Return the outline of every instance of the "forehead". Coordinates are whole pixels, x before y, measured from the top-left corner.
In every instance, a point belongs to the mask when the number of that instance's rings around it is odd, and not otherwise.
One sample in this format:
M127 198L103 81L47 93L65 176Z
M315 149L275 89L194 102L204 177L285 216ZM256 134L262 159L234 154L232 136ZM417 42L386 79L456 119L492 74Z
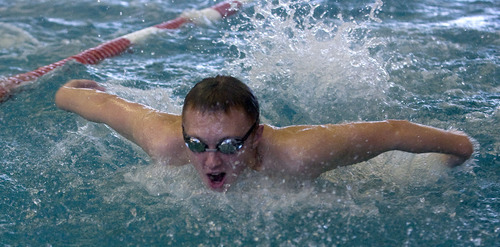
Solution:
M246 131L253 123L249 116L241 109L235 108L237 109L232 109L227 112L222 111L210 112L205 112L194 109L188 109L184 112L183 125L187 133L193 135L213 135L224 134L228 136L238 136L242 134L242 131Z

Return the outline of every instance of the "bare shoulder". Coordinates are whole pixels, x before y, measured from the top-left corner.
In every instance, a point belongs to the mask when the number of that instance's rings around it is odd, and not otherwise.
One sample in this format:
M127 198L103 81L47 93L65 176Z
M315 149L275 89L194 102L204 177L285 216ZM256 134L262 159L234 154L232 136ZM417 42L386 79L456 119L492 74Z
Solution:
M371 156L379 151L369 149L375 142L380 141L385 138L380 138L383 132L380 125L386 125L386 122L364 122L362 123L332 124L318 125L297 125L280 128L269 126L265 126L262 141L261 157L262 161L262 168L272 173L276 173L307 178L313 178L328 170L338 167L360 162Z
M176 165L182 165L187 163L182 135L182 121L180 116L152 110L144 114L143 118L137 126L135 131L136 135L134 138L139 146L140 146L155 160L162 160L169 159L169 164Z
M263 170L288 175L306 177L315 177L326 171L342 166L350 165L370 159L386 151L397 150L414 153L436 152L456 156L458 161L454 164L460 164L469 158L473 152L473 147L468 137L464 134L439 129L402 120L385 120L387 121L300 126L293 126L281 128L265 126L259 149Z
M285 175L311 177L315 177L319 175L323 169L318 169L311 165L312 163L320 165L324 161L325 157L332 158L332 153L341 153L342 146L337 144L343 141L336 142L334 138L342 138L341 131L345 127L333 125L300 125L284 127L276 127L265 125L263 135L260 146L260 152L262 164L262 170L271 173L279 173Z

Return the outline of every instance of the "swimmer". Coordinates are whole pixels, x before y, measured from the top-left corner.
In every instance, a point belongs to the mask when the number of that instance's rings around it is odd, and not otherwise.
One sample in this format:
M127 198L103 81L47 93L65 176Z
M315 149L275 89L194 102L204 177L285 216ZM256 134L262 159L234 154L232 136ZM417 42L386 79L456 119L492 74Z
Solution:
M186 96L181 116L158 111L137 103L130 102L119 97L105 92L105 88L94 81L86 80L71 80L61 87L56 94L55 101L59 108L76 113L88 120L106 124L139 146L155 161L168 160L169 165L180 166L192 163L206 187L219 192L225 191L234 183L243 170L252 169L274 177L279 176L303 179L314 179L326 171L368 160L384 152L395 150L417 153L433 152L445 154L447 166L453 167L461 164L470 158L474 150L473 145L466 134L456 131L447 131L402 120L390 120L374 122L360 122L341 124L307 125L282 127L274 127L260 122L258 101L250 89L238 79L228 76L217 76L213 78L207 78L196 84Z

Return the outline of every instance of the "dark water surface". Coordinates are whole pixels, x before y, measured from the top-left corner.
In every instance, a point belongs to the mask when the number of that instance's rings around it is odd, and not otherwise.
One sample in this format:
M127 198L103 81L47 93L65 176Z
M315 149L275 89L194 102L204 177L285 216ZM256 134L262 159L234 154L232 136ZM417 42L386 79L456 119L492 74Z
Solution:
M7 246L73 245L280 246L494 246L500 244L499 199L500 88L499 77L500 7L498 1L264 1L247 4L240 15L205 27L189 26L152 37L125 54L92 66L70 63L26 87L0 106L0 244ZM179 113L183 97L196 81L219 73L235 75L251 86L259 97L265 122L274 125L335 123L363 120L405 119L446 129L451 128L466 132L479 143L475 159L456 169L443 168L434 155L413 155L397 152L385 154L369 162L333 171L311 183L292 186L249 172L234 189L223 195L206 190L191 167L170 168L154 163L137 147L103 125L91 123L55 107L53 100L56 89L71 78L96 79L117 95L166 111ZM117 37L174 18L187 9L198 9L212 6L214 1L151 1L83 0L71 3L60 0L34 1L0 1L0 76L8 76L29 71L60 60Z

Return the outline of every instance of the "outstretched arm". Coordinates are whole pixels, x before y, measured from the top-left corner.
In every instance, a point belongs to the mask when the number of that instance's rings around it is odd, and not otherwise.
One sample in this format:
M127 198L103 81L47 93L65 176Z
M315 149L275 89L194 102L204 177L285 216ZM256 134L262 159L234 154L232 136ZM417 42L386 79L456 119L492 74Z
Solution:
M397 150L415 153L437 152L449 155L448 166L456 166L466 161L473 154L473 146L470 140L465 134L455 131L447 131L402 120L387 120L389 121L356 123L333 125L305 126L294 126L278 129L271 129L269 137L275 142L279 143L281 156L277 158L286 161L281 164L290 164L285 170L289 173L313 177L339 166L345 166L368 160L386 151Z
M100 86L95 82L90 80L71 80L60 88L56 94L55 101L57 106L62 109L73 112L80 115L86 119L91 121L106 124L128 139L134 142L144 149L147 153L155 158L168 151L169 146L175 149L183 146L174 144L182 143L180 131L180 117L176 115L161 113L155 110L140 104L127 101L115 95L106 93L104 88Z

